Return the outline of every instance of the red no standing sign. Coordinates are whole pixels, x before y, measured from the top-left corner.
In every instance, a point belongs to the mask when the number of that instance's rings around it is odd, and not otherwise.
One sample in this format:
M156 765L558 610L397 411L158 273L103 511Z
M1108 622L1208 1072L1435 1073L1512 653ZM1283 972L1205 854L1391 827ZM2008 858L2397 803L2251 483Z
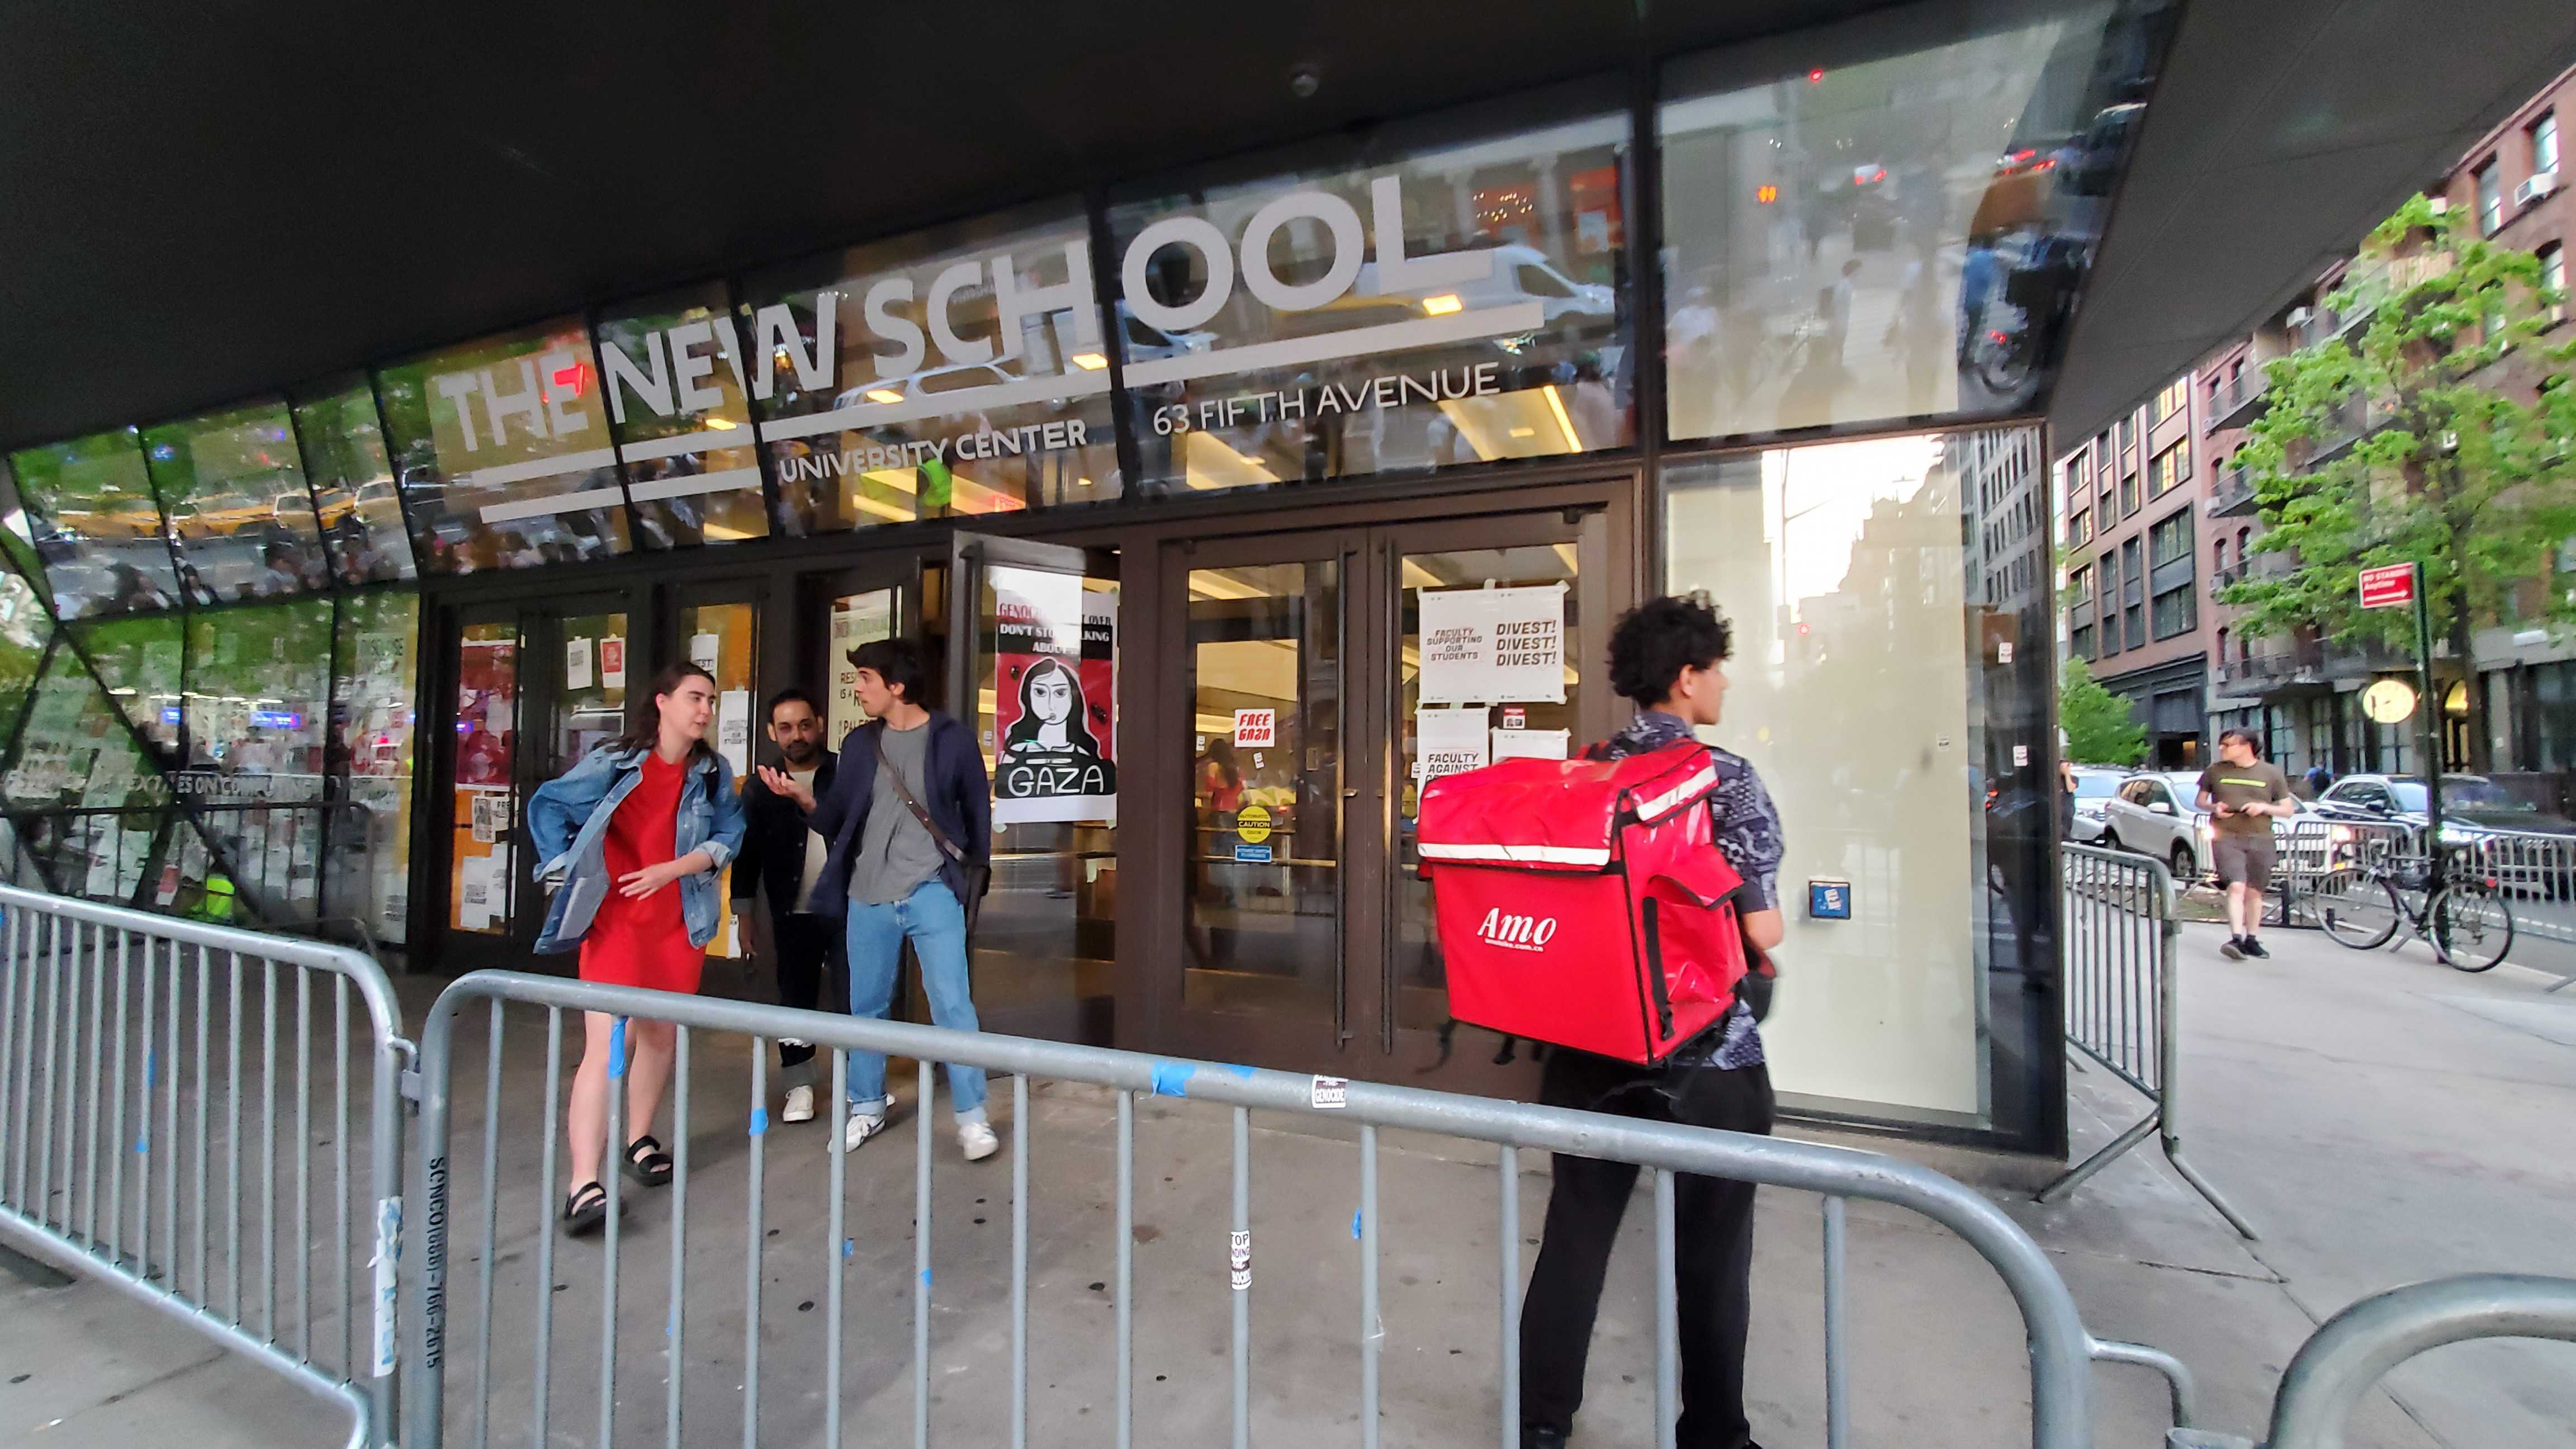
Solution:
M2359 604L2364 609L2400 607L2411 605L2415 597L2415 564L2399 563L2362 569L2359 576Z

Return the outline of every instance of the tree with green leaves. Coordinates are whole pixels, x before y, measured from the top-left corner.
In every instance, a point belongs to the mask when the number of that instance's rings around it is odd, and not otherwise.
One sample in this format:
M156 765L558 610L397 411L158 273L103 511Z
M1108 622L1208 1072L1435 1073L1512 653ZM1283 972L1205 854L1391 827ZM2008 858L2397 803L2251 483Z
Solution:
M2466 677L2472 768L2486 769L2490 752L2471 652L2475 629L2507 618L2576 624L2576 607L2563 589L2529 587L2549 580L2558 547L2576 533L2576 400L2563 377L2576 345L2545 336L2566 298L2544 286L2540 259L2480 237L2471 217L2417 196L2376 229L2326 306L2334 316L2365 321L2267 364L2270 400L2236 459L2247 468L2265 530L2249 551L2282 556L2288 566L2232 584L2219 597L2246 610L2237 627L2251 637L2290 635L2352 647L2383 643L2412 656L2411 612L2358 608L2358 572L2373 565L2420 561L2437 642L2437 690Z
M2067 738L2067 757L2076 763L2127 766L2138 764L2146 755L2145 726L2136 719L2130 701L2096 682L2082 657L2067 658L2061 672L2060 722Z

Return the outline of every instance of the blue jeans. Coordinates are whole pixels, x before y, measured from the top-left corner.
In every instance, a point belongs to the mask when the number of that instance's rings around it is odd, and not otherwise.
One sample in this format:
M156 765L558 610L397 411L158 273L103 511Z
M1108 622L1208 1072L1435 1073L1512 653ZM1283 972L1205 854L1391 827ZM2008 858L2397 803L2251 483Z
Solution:
M905 900L884 906L850 902L846 926L851 1015L886 1020L899 973L902 943L912 941L934 1022L941 1027L970 1032L980 1030L970 991L964 910L953 892L938 878L919 885ZM863 1110L876 1107L885 1097L886 1058L880 1053L853 1050L849 1054L848 1092L853 1105ZM953 1109L960 1118L980 1117L987 1096L986 1073L980 1068L950 1064L947 1070Z

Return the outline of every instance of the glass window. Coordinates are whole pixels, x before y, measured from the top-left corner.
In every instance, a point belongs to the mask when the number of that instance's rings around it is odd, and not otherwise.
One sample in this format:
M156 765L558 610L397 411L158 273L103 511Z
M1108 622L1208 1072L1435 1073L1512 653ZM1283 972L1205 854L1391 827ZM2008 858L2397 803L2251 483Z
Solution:
M2148 496L2152 498L2160 496L2188 480L2191 475L2190 453L2187 443L2178 443L2158 454L2152 462Z
M2144 604L2131 604L2125 610L2125 633L2131 648L2141 647L2148 641L2146 612Z
M2094 574L2091 566L2087 565L2073 570L2069 576L2067 590L2072 606L2082 608L2090 606L2094 595Z
M31 526L30 534L54 595L55 608L64 619L174 607L179 589L136 430L120 429L12 455L12 468Z
M2156 522L2150 529L2151 558L2154 565L2159 566L2191 556L2193 549L2193 522L2190 510L2186 508Z
M42 661L49 634L48 620L31 586L14 572L0 568L0 759L4 759L9 741L23 713Z
M2566 260L2563 245L2559 243L2552 243L2540 249L2537 254L2541 264L2541 280L2543 287L2553 294L2548 310L2551 321L2560 322L2566 320L2568 304Z
M2186 377L2176 379L2159 392L2153 406L2152 422L2158 424L2184 410L2188 403L2190 379Z
M769 533L757 447L746 392L746 354L724 283L710 283L617 309L598 323L598 347L610 415L643 541L656 548L764 537Z
M512 622L486 622L463 627L458 658L451 820L450 929L498 936L508 931L513 880L509 843L515 827L512 784L518 735L516 729L518 635Z
M2019 970L2049 970L2045 857L2054 821L2054 785L2032 765L2013 766L2015 742L2045 729L2054 663L2045 647L2023 651L2003 670L1978 667L1983 610L1970 607L1959 530L1975 496L1964 434L1896 437L1736 455L1666 469L1669 586L1708 589L1735 629L1726 718L1708 737L1746 757L1761 773L1787 827L1783 883L1825 878L1855 882L1850 921L1814 922L1792 905L1786 946L1815 978L1803 1008L1765 1023L1781 1090L1810 1097L1885 1104L1964 1123L1995 1113L1981 1037L1990 974L2020 996Z
M2559 165L2559 133L2554 111L2544 113L2528 127L2531 149L2531 168L2534 174L2557 172Z
M201 604L290 596L324 587L326 562L287 409L283 403L264 403L148 428L141 433L151 476L177 549L179 578L192 601Z
M235 896L269 921L310 922L316 915L321 870L326 728L335 601L321 597L292 602L245 605L194 613L189 619L185 717L190 760L177 782L228 869Z
M137 732L153 745L172 768L179 764L184 620L176 614L90 621L71 625L71 633L88 655L97 674Z
M2501 228L2503 203L2500 172L2494 159L2490 158L2473 173L2478 222L2482 234L2491 235Z
M2170 638L2196 629L2196 591L2190 585L2157 594L2153 601L2153 620L2156 639Z
M416 703L412 692L417 666L419 599L410 592L372 591L344 596L340 603L331 733L332 773L346 775L345 807L332 816L329 844L331 864L325 887L324 914L335 919L360 918L374 939L401 944L406 939L408 870Z
M1671 437L1734 435L1921 415L1989 415L2029 408L2045 395L2064 328L2139 121L2164 19L2157 5L2121 14L2099 4L1997 22L1964 4L1919 7L1919 47L1888 55L1883 18L1800 37L1794 47L1738 47L1682 59L1667 69L1661 111Z
M413 557L371 387L363 378L335 391L297 401L292 408L297 441L336 579L347 584L408 580L415 576Z
M378 376L379 399L403 499L425 570L435 574L459 574L596 558L626 551L629 527L589 337L576 319L566 320L453 348L384 369Z
M1122 313L1172 337L1162 349L1127 347L1124 374L1146 481L1157 487L1207 490L1447 467L1484 460L1574 454L1628 443L1634 387L1625 306L1623 180L1631 148L1628 116L1605 103L1572 94L1377 129L1305 165L1244 179L1196 178L1110 208ZM1674 327L1713 331L1714 318L1686 308ZM1576 111L1569 119L1529 128L1532 110Z
M129 901L139 888L167 816L168 791L115 708L106 700L72 648L56 647L34 687L10 770L0 790L17 818L21 838L56 891L99 899Z
M2140 498L2137 474L2129 473L2122 477L2119 490L2121 516L2125 517L2134 514L2140 506Z
M923 518L986 515L1116 498L1121 492L1088 224L1079 208L1068 204L1014 213L973 226L924 232L807 260L750 282L749 351L765 360L750 379L778 490L780 532L807 535ZM1206 344L1204 333L1156 343L1162 352L1181 353ZM1130 356L1161 356L1154 348L1130 346Z

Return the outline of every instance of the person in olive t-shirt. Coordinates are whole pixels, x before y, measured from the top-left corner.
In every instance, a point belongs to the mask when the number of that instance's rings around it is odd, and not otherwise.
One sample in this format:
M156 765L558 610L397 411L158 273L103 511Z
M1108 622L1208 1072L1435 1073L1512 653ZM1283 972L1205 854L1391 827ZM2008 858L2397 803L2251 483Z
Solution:
M2220 951L2230 959L2269 956L2256 936L2276 852L2272 819L2291 815L2296 808L2286 775L2276 766L2260 760L2254 738L2246 731L2233 728L2220 735L2220 761L2205 770L2199 781L2198 804L2212 815L2214 869L2225 890L2231 935Z

